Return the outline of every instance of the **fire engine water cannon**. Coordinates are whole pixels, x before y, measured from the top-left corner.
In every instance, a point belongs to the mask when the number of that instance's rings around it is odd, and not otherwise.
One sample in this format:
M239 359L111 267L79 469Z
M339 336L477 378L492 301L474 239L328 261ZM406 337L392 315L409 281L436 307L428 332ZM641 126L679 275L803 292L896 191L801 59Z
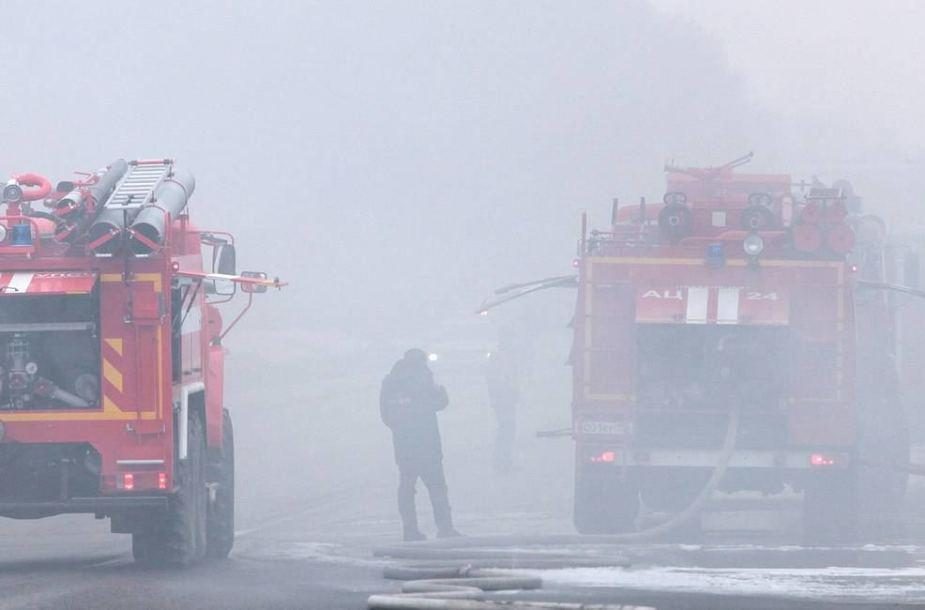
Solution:
M6 216L15 217L22 215L23 205L35 200L44 199L52 190L51 183L43 176L33 173L23 173L12 176L2 188L2 201L7 207Z
M744 256L754 263L769 250L778 253L788 252L800 257L843 258L853 250L855 243L855 224L861 200L853 194L850 183L844 180L836 181L831 187L819 182L797 185L810 190L803 198L793 192L794 183L788 174L740 174L735 170L752 159L750 154L718 167L688 169L666 164L667 188L661 203L651 204L642 199L638 206L620 206L615 200L612 212L612 232L593 232L586 244L593 248L606 243L610 248L616 243L639 246L667 245L686 250L692 248L701 249L712 264L721 264L726 256Z

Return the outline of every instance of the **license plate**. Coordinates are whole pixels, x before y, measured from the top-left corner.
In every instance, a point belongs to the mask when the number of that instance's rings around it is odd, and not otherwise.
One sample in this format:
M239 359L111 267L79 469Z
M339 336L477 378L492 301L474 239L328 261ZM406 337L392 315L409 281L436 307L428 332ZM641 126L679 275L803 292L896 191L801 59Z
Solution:
M582 421L579 425L579 433L587 435L623 435L627 433L628 426L625 422L611 421Z

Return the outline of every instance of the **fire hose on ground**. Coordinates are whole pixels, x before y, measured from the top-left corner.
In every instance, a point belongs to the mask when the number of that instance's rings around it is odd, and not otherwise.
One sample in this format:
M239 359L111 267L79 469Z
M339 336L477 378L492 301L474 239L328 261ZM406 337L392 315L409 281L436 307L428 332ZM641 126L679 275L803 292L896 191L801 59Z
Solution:
M460 568L386 568L384 577L408 581L403 585L401 594L371 596L368 600L369 609L394 610L416 609L433 610L457 609L462 610L485 610L501 608L523 609L578 610L652 610L645 607L608 604L586 604L544 601L506 600L484 600L484 594L497 591L524 591L542 588L542 579L526 575L515 575L505 572L464 567Z
M523 545L618 545L652 540L684 526L700 513L724 477L736 447L739 424L739 411L737 407L731 410L720 456L706 484L687 507L665 522L640 531L614 535L479 536L428 541L375 549L374 556L410 560L443 562L421 566L388 568L383 572L386 578L405 581L400 594L374 595L367 600L369 609L414 610L454 608L465 609L504 608L532 608L612 610L629 607L617 605L590 605L512 600L484 600L485 592L541 589L542 580L528 575L497 570L503 567L527 569L534 568L576 567L576 563L588 565L587 560L577 562L569 555L518 551L475 549L471 547ZM624 566L629 565L627 558L616 556L595 565ZM445 564L452 561L465 563L462 567Z

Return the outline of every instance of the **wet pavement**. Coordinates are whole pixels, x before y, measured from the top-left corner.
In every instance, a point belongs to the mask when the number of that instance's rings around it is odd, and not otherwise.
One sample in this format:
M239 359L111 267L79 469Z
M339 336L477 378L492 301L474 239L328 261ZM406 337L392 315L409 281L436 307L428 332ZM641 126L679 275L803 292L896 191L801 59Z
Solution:
M0 608L364 608L368 595L398 591L399 583L382 579L382 567L408 562L373 556L372 549L396 543L399 527L394 502L396 479L389 437L378 419L378 381L389 362L372 359L347 363L332 359L294 365L281 354L260 361L271 366L255 386L246 367L259 357L245 348L229 360L239 369L228 378L238 446L238 535L231 559L181 571L137 569L131 562L129 536L109 534L108 523L85 516L66 516L37 521L0 520ZM492 421L473 381L438 371L449 387L452 407L440 418L444 432L447 474L459 529L470 535L511 535L510 544L488 548L509 555L515 567L517 554L567 557L556 569L530 571L544 579L544 590L496 596L501 598L639 604L663 608L888 608L925 603L925 547L910 545L872 545L841 549L804 549L789 540L753 540L747 545L717 538L695 544L659 544L624 546L530 545L527 536L570 533L571 444L568 440L535 439L534 430L555 427L566 397L539 387L535 391L550 403L537 400L518 441L518 470L502 476L491 468ZM425 493L418 496L423 529L433 531ZM600 559L617 555L630 559L630 567L609 567ZM307 386L291 382L301 376L314 380Z

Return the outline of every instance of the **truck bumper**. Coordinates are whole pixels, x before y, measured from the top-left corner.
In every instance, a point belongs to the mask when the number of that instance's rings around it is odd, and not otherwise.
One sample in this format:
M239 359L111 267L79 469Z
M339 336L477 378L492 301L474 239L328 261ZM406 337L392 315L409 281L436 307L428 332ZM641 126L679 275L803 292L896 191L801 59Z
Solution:
M818 469L841 469L849 467L852 460L849 452L844 450L804 449L799 450L738 450L732 455L728 468L785 469L789 470ZM625 466L646 467L695 468L714 468L719 460L719 452L707 450L667 450L663 449L641 450L637 449L623 453L614 450L614 463Z
M168 505L168 498L164 496L104 496L100 497L77 497L62 501L44 502L0 502L0 516L25 519L36 518L61 514L74 513L86 513L110 515L116 513L138 510L149 510L154 511L165 510Z

